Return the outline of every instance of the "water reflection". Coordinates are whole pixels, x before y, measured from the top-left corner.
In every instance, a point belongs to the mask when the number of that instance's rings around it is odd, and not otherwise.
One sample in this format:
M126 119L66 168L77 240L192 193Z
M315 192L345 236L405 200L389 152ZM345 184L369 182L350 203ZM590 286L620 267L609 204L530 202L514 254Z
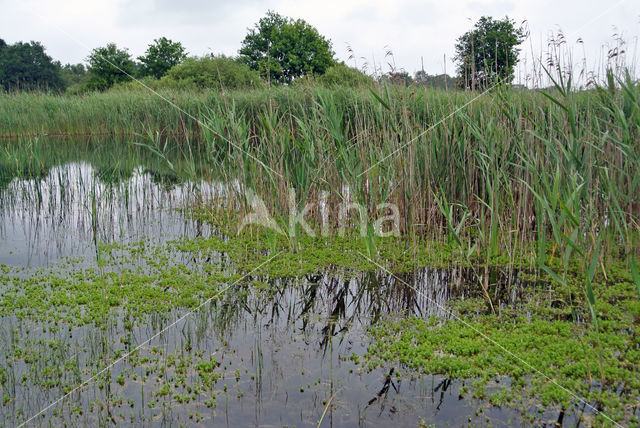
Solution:
M363 355L369 345L366 329L383 318L410 315L423 316L447 316L444 308L449 299L476 296L480 293L464 285L465 270L421 269L403 276L402 281L384 272L357 273L334 269L298 278L250 278L251 287L235 286L201 310L173 325L186 311L178 309L150 316L148 321L128 331L123 313L116 314L106 330L87 327L45 334L29 329L29 324L4 316L1 324L15 326L23 340L39 350L36 354L46 356L47 361L31 361L12 368L13 377L19 379L38 365L67 367L65 382L74 383L73 373L83 373L82 379L113 360L115 355L164 332L141 349L141 356L159 362L139 365L128 358L112 368L108 387L94 382L71 401L84 411L80 417L67 413L52 419L84 424L124 422L119 416L120 406L100 413L92 403L107 403L117 397L131 403L131 417L127 408L127 422L146 424L161 420L168 424L191 423L194 412L202 415L202 423L229 425L314 425L326 411L325 422L336 426L364 424L376 426L396 423L416 425L421 417L430 422L466 423L476 404L473 400L460 401L458 392L463 383L435 375L402 380L395 377L399 365L364 372L348 358L353 354ZM12 420L11 409L22 408L32 413L63 392L62 383L46 388L40 379L29 376L14 400L0 412L5 421ZM199 393L187 403L177 403L175 396L197 388L201 379L194 367L199 358L206 360L212 355L219 364L215 370L225 376L213 387L221 395L213 409L206 405L210 392ZM168 353L191 362L181 375L177 364L167 366ZM68 343L54 356L48 350L50 339ZM518 416L513 410L493 410L499 419L505 414L514 419ZM171 395L159 395L166 379L173 385ZM3 334L2 349L11 349L11 332ZM124 372L125 380L121 385L117 380Z
M115 182L101 179L105 175L86 163L81 162L52 167L43 179L13 179L0 193L0 263L28 266L48 266L55 261L68 256L72 257L96 254L100 246L114 242L123 243L145 239L157 243L183 236L194 237L209 234L209 227L204 223L186 218L176 211L197 202L205 202L224 193L223 186L206 182L194 183L163 182L159 177L139 167L133 170L130 177Z
M122 309L115 310L104 326L86 325L69 329L62 323L20 319L14 314L0 316L0 363L3 392L8 391L9 401L0 408L0 426L19 423L68 391L68 387L88 378L142 342L154 338L140 350L139 358L125 358L81 391L72 395L58 413L51 410L37 423L59 425L131 424L136 425L219 424L228 426L265 425L315 425L321 418L326 425L419 425L421 418L430 423L464 424L481 403L471 399L459 400L459 390L463 382L434 375L401 380L395 376L403 367L393 365L366 372L348 358L364 354L370 344L366 329L388 317L451 317L446 305L453 298L483 297L471 270L423 268L397 277L383 272L355 272L333 269L298 278L249 278L250 286L234 286L220 298L185 319L185 308L175 308L153 314L133 327ZM50 167L42 177L14 178L0 188L0 263L22 266L49 266L66 257L87 256L95 261L105 244L147 240L154 244L179 237L210 236L209 226L181 215L179 209L224 197L224 186L207 182L185 183L137 167L124 174L80 161ZM496 307L518 305L521 287L513 272L490 271L490 295ZM190 254L183 255L186 266L203 274L201 264L231 265L226 254L212 254L206 261ZM224 377L205 389L195 364L214 357L217 364L211 371ZM486 412L495 421L522 420L514 410L493 408ZM169 355L182 362L169 363ZM170 384L170 393L164 394L165 384Z

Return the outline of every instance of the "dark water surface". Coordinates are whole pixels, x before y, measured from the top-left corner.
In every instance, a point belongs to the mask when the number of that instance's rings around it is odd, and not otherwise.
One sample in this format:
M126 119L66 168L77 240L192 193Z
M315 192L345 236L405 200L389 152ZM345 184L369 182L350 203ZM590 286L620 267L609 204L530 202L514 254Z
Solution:
M122 313L104 328L89 325L66 330L5 314L0 321L0 361L3 367L3 394L10 398L0 407L0 426L16 426L68 392L56 382L47 385L43 380L62 376L70 386L90 377L91 368L118 361L107 370L111 378L100 383L101 376L30 422L37 425L115 425L176 426L180 424L210 426L312 426L322 419L322 426L416 426L422 423L454 426L523 424L520 411L494 407L483 401L459 397L459 387L472 381L449 380L441 376L397 376L403 369L392 365L370 371L363 370L349 358L364 353L370 344L365 329L377 320L391 316L450 316L443 308L449 299L476 295L478 288L469 286L467 271L423 268L403 276L410 288L383 272L353 273L330 270L296 279L252 278L268 285L269 294L250 287L232 287L220 298L180 321L186 311L174 309L132 329L129 338ZM0 190L0 263L15 268L50 268L69 258L81 258L79 266L93 267L101 245L146 240L158 245L176 238L208 237L212 232L210 226L183 216L178 209L224 195L223 187L209 183L167 185L141 168L116 183L104 183L89 162L75 162L54 167L41 179L13 179ZM212 358L217 362L214 372L222 376L211 390L193 392L198 382L197 363ZM503 305L515 305L519 302L518 283L506 274L496 273L501 286L499 302ZM139 353L150 361L118 360L118 351L125 342L129 348L153 338ZM8 361L18 342L37 357ZM182 370L166 362L169 355L187 361ZM554 422L559 412L550 410L537 418ZM161 393L165 380L173 386L168 394ZM59 374L47 372L52 367L65 367ZM497 380L496 391L509 379ZM564 424L576 420L565 416Z
M168 240L184 236L194 237L209 233L208 225L185 218L176 211L195 201L214 197L222 188L205 182L167 186L155 181L156 177L140 168L134 170L129 178L113 183L106 182L100 179L97 171L89 163L72 163L50 169L43 179L12 180L5 189L0 189L0 263L33 267L49 266L53 263L67 257L91 256L95 254L97 245L115 242L125 243L143 239L160 244Z

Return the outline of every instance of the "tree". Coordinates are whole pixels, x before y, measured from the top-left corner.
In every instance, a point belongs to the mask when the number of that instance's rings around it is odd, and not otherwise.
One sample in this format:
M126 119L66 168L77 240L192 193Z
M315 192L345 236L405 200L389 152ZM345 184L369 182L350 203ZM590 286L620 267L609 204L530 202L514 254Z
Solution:
M430 75L422 70L418 70L414 75L414 80L415 84L427 87L447 90L455 87L455 79L447 74L434 75Z
M316 29L301 19L295 21L290 18L286 18L270 10L266 16L260 19L254 29L250 29L242 43L242 47L239 51L241 60L245 62L251 69L256 70L266 79L280 83L288 83L298 77L308 74L322 74L330 67L335 64L331 42L320 35Z
M111 43L106 46L94 49L87 59L89 63L88 69L90 76L87 82L87 86L91 89L105 90L117 83L131 80L136 71L136 65L130 56L127 49L118 49L114 43Z
M398 71L391 71L386 74L382 76L382 80L385 80L391 83L406 86L410 86L413 82L413 80L409 73L404 70Z
M483 16L475 25L474 29L459 37L455 46L456 54L454 58L458 64L459 81L464 88L485 88L495 84L499 81L510 83L514 76L514 67L517 63L519 51L517 47L524 39L524 29L515 27L515 22L506 17L502 20L494 20L490 17Z
M26 89L41 89L60 90L64 89L64 82L61 77L59 64L52 61L52 58L46 54L43 45L38 42L31 41L30 43L18 42L8 46L4 41L0 39L0 84L5 90Z
M68 64L63 65L58 62L57 63L60 68L61 72L61 76L67 88L71 88L75 87L76 89L82 86L86 81L88 77L88 73L86 68L83 63L73 64Z
M186 51L180 42L174 42L162 36L160 39L155 39L154 44L150 44L144 56L137 57L141 64L141 76L153 76L158 79L165 75L171 68L179 64L187 58Z

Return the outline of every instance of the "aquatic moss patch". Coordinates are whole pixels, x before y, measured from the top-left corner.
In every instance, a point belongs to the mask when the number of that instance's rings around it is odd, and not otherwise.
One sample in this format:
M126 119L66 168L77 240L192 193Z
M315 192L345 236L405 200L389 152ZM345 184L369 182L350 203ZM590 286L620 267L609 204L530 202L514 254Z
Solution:
M97 267L81 268L70 265L46 270L16 273L10 272L0 275L0 283L3 287L0 302L0 314L40 322L54 322L63 321L72 325L96 324L103 325L110 317L123 311L141 322L150 314L174 308L188 309L221 292L222 287L240 279L241 275L218 264L207 263L202 266L186 266L169 248L145 248L143 242L126 246L112 246Z
M301 277L337 267L346 276L379 270L381 265L394 272L409 272L416 266L471 266L453 244L446 242L408 242L391 237L375 241L375 264L365 257L370 249L354 229L343 236L319 237L299 236L295 242L282 235L251 229L238 234L221 225L213 236L172 241L159 247L145 240L125 245L114 243L101 246L99 263L88 268L74 260L53 268L30 271L3 266L0 273L0 312L11 325L6 328L15 337L8 341L4 359L15 367L25 364L24 383L39 388L67 390L109 363L140 341L136 328L152 327L153 332L209 298L214 298L215 311L225 312L224 301L217 307L218 297L240 296L249 290L269 296L280 283L264 279ZM567 390L580 395L619 422L636 423L632 408L639 394L640 348L640 307L632 277L620 261L607 264L607 276L599 272L593 277L600 331L595 330L585 303L579 264L568 265L566 286L558 284L542 272L522 271L521 294L526 297L514 307L503 306L495 299L496 315L478 289L448 307L462 319L401 317L380 322L368 331L372 344L364 355L353 357L355 363L370 369L392 365L423 374L441 374L451 378L473 380L468 395L496 406L531 407L570 406L577 401ZM157 378L153 406L164 401L184 405L202 399L214 393L213 385L227 369L214 367L213 360L167 357L166 366L176 365L174 376ZM103 387L124 388L163 370L149 355L145 367L136 374L120 373L102 381ZM70 349L68 344L80 334L87 334L88 349ZM72 350L91 356L86 362L74 359ZM469 288L478 287L477 278L470 277ZM180 348L190 353L192 343L183 343ZM184 380L184 369L194 380L190 383ZM242 299L229 303L237 311ZM498 380L502 387L496 392L490 391ZM547 380L546 375L559 383L564 389ZM215 407L213 395L205 398ZM49 334L56 339L36 339ZM121 332L111 338L109 331ZM608 422L600 415L597 422ZM236 286L226 294L229 284ZM480 330L488 339L478 335Z
M640 327L634 320L637 316L635 310L606 312L601 308L603 316L607 321L602 323L599 333L591 325L578 322L546 319L539 313L531 312L501 316L464 314L457 318L446 320L435 318L427 319L412 317L386 321L369 329L373 342L364 355L355 360L368 369L391 365L400 365L411 372L415 371L426 374L441 374L451 378L476 379L470 394L484 396L484 387L490 382L508 379L508 393L491 399L492 403L516 407L533 405L542 408L554 405L566 409L573 404L583 405L579 397L598 409L602 409L606 416L620 423L637 422L637 416L633 414L640 392ZM611 422L599 413L596 420L607 425ZM623 307L634 303L621 301Z

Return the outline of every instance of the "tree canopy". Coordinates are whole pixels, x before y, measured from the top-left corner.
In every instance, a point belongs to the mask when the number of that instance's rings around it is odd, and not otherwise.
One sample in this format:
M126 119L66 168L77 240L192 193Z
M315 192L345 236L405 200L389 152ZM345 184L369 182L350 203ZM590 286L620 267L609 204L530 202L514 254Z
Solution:
M104 47L95 48L87 59L89 63L88 69L90 76L87 82L87 86L91 89L97 89L102 90L110 88L114 84L131 80L136 71L136 66L127 49L118 49L114 43L110 43Z
M275 12L269 11L266 16L260 19L254 29L250 29L242 43L242 47L239 51L240 59L248 65L251 69L256 70L266 79L280 83L288 83L298 77L308 74L322 74L330 67L335 64L331 42L318 33L316 29L301 19L295 20L283 17Z
M482 88L490 86L500 81L510 83L514 76L514 68L517 63L519 51L517 47L524 39L524 29L515 27L515 22L506 17L502 20L494 20L490 17L483 16L476 23L474 29L467 32L458 38L455 48L456 52L455 59L458 64L457 70L460 84L465 88Z
M64 89L65 84L61 76L59 64L52 61L52 58L45 53L45 48L38 42L31 41L30 43L18 42L11 45L6 44L5 40L0 39L0 84L5 90L28 89L44 89L59 90Z
M158 79L165 75L171 68L179 64L187 58L186 51L180 42L175 42L162 36L160 39L155 39L153 44L149 45L144 56L137 57L141 64L141 76L151 76Z
M415 84L431 88L443 89L446 90L455 88L455 78L447 74L431 75L422 70L418 70L414 75L413 80Z
M87 81L88 74L87 70L84 64L79 63L77 64L70 64L60 65L61 69L61 74L66 86L69 88L72 87L78 87L85 83L86 79Z

